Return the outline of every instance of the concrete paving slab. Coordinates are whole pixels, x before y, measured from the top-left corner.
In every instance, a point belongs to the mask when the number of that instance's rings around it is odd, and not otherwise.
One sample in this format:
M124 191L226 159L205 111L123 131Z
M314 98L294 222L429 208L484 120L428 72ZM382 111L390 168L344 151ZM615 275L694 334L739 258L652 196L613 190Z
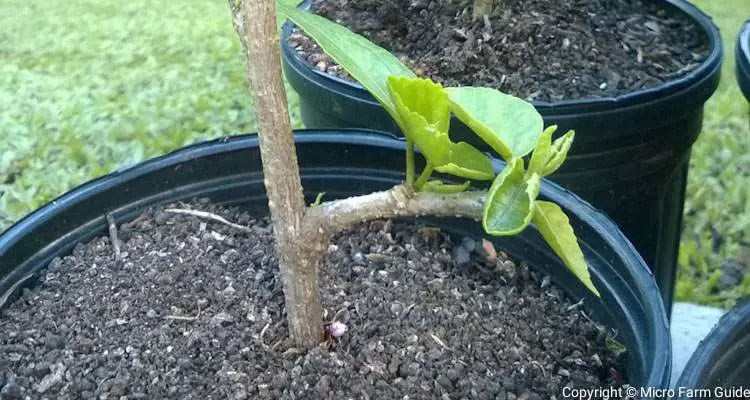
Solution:
M671 331L673 357L672 374L670 385L674 387L687 363L700 342L705 338L724 313L723 309L689 303L674 303L672 312Z

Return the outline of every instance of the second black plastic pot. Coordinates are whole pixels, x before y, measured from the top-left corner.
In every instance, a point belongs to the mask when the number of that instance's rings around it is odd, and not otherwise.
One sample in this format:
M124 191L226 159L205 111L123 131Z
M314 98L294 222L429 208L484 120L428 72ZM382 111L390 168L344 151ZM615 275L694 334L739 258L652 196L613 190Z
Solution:
M131 220L148 207L198 197L209 197L214 203L246 206L259 215L267 213L267 201L264 190L257 136L245 136L195 145L90 182L64 195L18 222L0 236L0 309L5 300L12 300L21 287L31 284L53 258L68 254L75 245L106 234L106 214L111 214L119 222ZM592 272L592 277L602 294L602 299L595 299L550 250L537 231L531 227L518 236L494 240L496 246L547 274L574 298L582 298L597 320L618 332L618 338L628 349L625 371L630 383L635 386L666 387L670 374L671 356L666 314L654 279L640 256L610 220L576 196L558 186L544 181L540 195L559 204L570 218ZM326 192L326 199L362 194L390 187L404 180L403 167L405 162L404 143L389 135L359 131L314 131L298 133L296 141L303 185L310 200L319 192ZM455 234L479 238L484 236L480 223L458 219L434 219L429 222ZM498 170L503 166L498 161L495 166Z
M701 130L704 104L718 86L722 56L722 44L718 30L709 17L684 0L662 0L667 9L690 17L709 38L711 51L706 61L685 76L656 87L635 91L619 97L555 102L534 102L547 125L559 125L558 134L573 128L577 133L571 153L563 166L551 179L573 191L608 214L631 240L654 271L669 312L672 302L688 165L691 147ZM320 72L298 54L285 40L291 34L292 25L288 23L284 29L282 39L284 67L287 79L300 97L300 108L303 121L308 128L342 128L361 127L398 133L399 129L381 106L359 85ZM467 141L482 149L489 150L465 125L453 118L451 132L452 139Z
M750 398L750 298L731 310L720 319L710 333L699 345L688 362L676 386L685 389L708 390L713 397L705 396L701 397L693 396L693 398ZM689 399L687 393L679 399ZM736 389L745 390L744 394Z
M736 47L736 72L739 85L746 99L750 102L750 19L744 23L738 36Z

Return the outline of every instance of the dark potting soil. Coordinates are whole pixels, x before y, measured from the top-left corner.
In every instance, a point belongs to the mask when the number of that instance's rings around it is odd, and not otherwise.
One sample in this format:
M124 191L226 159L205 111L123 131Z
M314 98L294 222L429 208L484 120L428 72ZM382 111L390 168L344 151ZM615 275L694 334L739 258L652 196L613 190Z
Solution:
M359 226L337 237L330 246L327 267L322 273L322 297L329 321L343 322L349 329L339 341L331 340L304 354L295 350L289 341L282 295L271 231L266 220L254 220L243 210L219 208L202 201L185 206L212 212L253 229L250 235L217 223L155 209L120 227L121 259L117 261L107 236L76 247L71 255L53 261L34 287L0 313L0 398L48 398L303 399L405 399L471 398L482 399L545 399L560 395L563 386L590 388L622 384L615 355L605 345L609 332L591 322L580 305L566 300L560 290L524 265L503 258L492 265L479 256L470 240L457 241L443 232L411 222L377 221Z
M488 86L526 99L552 101L615 96L643 88L652 87L685 74L699 65L708 55L708 39L702 30L682 15L674 15L661 7L661 1L643 0L496 0L493 14L486 20L472 20L472 0L314 0L312 10L351 29L399 56L413 70L446 86ZM289 43L319 70L347 79L351 79L306 36L296 33L289 38Z

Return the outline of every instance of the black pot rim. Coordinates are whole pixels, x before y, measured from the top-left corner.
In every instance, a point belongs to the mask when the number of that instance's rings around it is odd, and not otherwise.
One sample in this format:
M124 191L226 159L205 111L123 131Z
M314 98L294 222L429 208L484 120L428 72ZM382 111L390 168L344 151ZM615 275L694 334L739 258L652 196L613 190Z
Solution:
M542 112L549 114L573 113L578 110L593 111L616 109L649 102L674 95L684 96L688 98L702 97L701 101L708 100L718 82L713 77L720 73L723 56L723 45L719 29L711 17L692 4L684 0L661 0L666 4L686 14L704 31L709 41L710 53L700 66L680 77L650 88L640 89L614 97L590 98L556 101L533 100L534 106ZM282 57L301 74L316 81L327 81L343 94L373 104L378 104L361 85L317 70L294 50L285 39L290 35L294 25L288 20L283 27L281 44L282 48ZM311 0L304 0L300 8L309 8Z
M639 316L646 323L653 328L653 344L649 346L653 359L646 381L654 387L667 387L671 369L671 345L665 308L661 301L656 283L646 264L630 242L609 218L574 194L546 179L542 184L541 192L543 196L554 195L556 202L564 209L581 208L573 214L583 223L589 226L608 243L623 243L622 247L615 249L617 256L630 272L637 286L624 289L632 292L640 302L649 301L652 312L646 312ZM23 218L0 234L0 261L25 235L29 235L41 227L54 216L104 191L110 190L126 182L196 159L249 148L260 143L256 134L249 134L222 138L190 145L166 154L87 182L56 198ZM299 144L353 144L370 146L386 150L403 150L405 146L404 140L388 133L359 129L317 129L296 131L295 142ZM18 276L0 277L0 300L3 293L13 289L18 283L12 284L11 280L19 280ZM602 290L611 290L615 282L603 282ZM634 315L625 312L621 317L633 322ZM504 165L500 160L494 160L495 167L498 171ZM19 283L26 279L21 277ZM598 274L598 270L591 273Z
M703 381L711 371L711 369L732 344L742 335L748 336L747 327L750 316L750 298L748 298L723 315L705 338L701 342L687 363L685 368L678 381L677 387L694 388L701 388L701 384L708 383Z
M750 101L750 18L743 25L738 36L736 47L736 66L737 78L741 89L745 97Z

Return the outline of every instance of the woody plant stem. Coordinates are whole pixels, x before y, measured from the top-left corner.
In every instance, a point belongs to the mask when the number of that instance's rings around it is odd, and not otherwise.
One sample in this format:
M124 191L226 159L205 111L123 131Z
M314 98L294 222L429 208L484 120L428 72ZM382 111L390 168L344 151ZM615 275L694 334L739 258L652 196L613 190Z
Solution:
M232 14L233 25L238 33L247 59L247 72L256 111L263 169L283 288L290 334L297 348L310 348L320 343L323 337L322 307L319 296L318 274L324 263L329 242L334 234L358 223L381 218L421 216L425 215L463 217L480 220L485 192L468 192L456 194L443 194L416 192L409 184L396 186L390 190L328 202L306 209L287 105L287 100L281 73L278 30L276 25L274 0L228 0Z

